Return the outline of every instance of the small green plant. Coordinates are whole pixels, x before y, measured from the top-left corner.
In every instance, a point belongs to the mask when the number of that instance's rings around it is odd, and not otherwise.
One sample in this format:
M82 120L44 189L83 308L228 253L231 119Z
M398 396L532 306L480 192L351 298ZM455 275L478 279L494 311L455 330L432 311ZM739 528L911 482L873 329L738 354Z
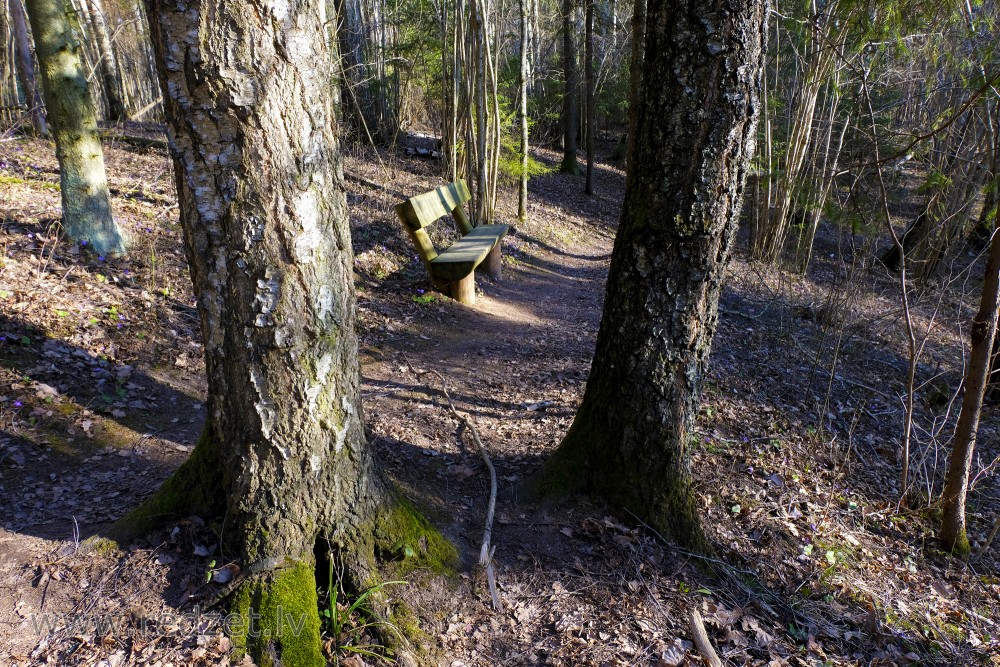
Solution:
M413 302L422 305L427 305L435 301L436 297L433 293L424 293L420 290L421 293L412 297Z
M383 628L398 635L399 631L392 623L382 620L375 620L365 604L366 600L391 585L402 585L408 582L400 580L385 581L371 587L352 599L342 587L341 577L334 578L334 569L331 565L329 572L327 606L321 612L325 626L333 640L334 649L338 654L351 653L361 656L383 661L388 664L393 664L393 660L385 655L387 647L371 642L368 631Z

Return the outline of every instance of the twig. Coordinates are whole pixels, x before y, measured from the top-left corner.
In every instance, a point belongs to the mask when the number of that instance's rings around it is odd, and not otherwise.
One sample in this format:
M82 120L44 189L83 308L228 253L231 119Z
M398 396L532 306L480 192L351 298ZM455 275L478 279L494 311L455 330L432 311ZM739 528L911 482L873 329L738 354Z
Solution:
M469 416L457 410L448 391L446 379L441 373L435 370L420 371L415 368L408 358L404 353L403 357L411 371L419 377L428 374L433 374L440 380L443 392L453 417L468 427L472 434L475 443L488 469L490 476L490 494L483 538L480 554L480 564L485 568L490 592L495 611L503 611L503 606L496 587L495 574L492 561L494 548L491 544L492 538L492 528L495 512L497 492L497 477L495 468L481 439L474 423Z
M692 609L689 614L690 629L693 637L693 641L696 647L710 667L723 667L723 663L714 648L708 636L701 617L699 613L696 609Z
M986 553L1000 529L1000 515L998 515L990 532L987 538L976 554L975 559L977 561Z

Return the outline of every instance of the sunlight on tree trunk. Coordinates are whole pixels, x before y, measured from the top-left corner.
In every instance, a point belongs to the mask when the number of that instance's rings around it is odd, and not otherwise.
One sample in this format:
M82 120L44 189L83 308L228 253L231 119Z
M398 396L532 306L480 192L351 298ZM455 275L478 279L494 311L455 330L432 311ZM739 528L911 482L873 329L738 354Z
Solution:
M332 73L322 21L323 0L230 2L149 0L148 14L163 87L186 247L202 326L209 391L207 429L190 460L164 488L123 521L123 529L147 529L154 520L175 518L190 497L197 509L225 504L228 546L238 555L246 577L233 594L231 611L246 620L256 613L256 635L240 624L233 639L237 652L249 652L259 664L326 665L320 644L314 554L318 541L329 539L351 587L360 590L376 584L375 550L419 542L440 559L453 558L454 550L394 494L379 474L363 432L352 250L330 82ZM290 633L278 610L304 624L301 632ZM182 499L175 492L182 483L187 488Z
M734 3L731 12L714 14L698 1L651 0L649 7L634 153L610 269L604 309L594 360L582 405L567 436L528 489L545 495L583 490L601 495L619 510L631 512L671 538L695 548L707 548L691 483L687 454L699 392L717 322L719 297L736 232L746 173L754 146L765 38L766 2Z
M94 106L90 94L90 88L82 68L80 46L74 35L66 3L62 0L27 0L27 7L39 61L48 117L56 144L57 157L59 162L63 225L69 238L76 241L87 241L96 252L104 254L120 254L126 252L128 240L113 218Z
M563 54L564 84L563 107L563 156L560 171L573 174L580 174L580 169L577 162L577 135L579 122L578 113L578 89L577 60L574 22L575 8L574 0L562 0L563 22Z
M943 515L940 538L945 549L962 557L969 555L970 547L966 532L966 500L973 456L985 389L987 384L1000 307L1000 230L996 230L993 235L986 267L979 310L973 322L970 337L971 350L961 410L956 428L942 500Z

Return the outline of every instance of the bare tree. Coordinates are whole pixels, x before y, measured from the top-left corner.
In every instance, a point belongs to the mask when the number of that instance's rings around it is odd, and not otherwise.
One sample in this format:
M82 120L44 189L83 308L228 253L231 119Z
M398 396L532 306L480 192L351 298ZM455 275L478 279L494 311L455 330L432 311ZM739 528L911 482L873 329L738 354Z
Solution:
M129 240L113 218L94 106L89 85L82 68L79 44L74 35L67 5L64 0L27 0L27 8L39 62L46 104L59 162L63 225L70 239L88 242L99 253L124 253Z
M578 490L598 493L619 509L624 507L677 541L697 547L705 546L689 472L686 450L718 315L718 300L736 231L746 172L754 148L765 41L766 2L724 3L727 11L697 0L650 0L633 157L612 259L597 346L583 401L567 436L531 485L540 493L562 493Z
M997 331L998 312L1000 312L1000 230L994 230L986 266L979 311L974 319L970 337L971 350L965 382L963 401L955 432L947 475L942 495L942 521L940 538L945 549L963 557L969 555L970 547L966 532L966 499L971 467L983 400L991 365L991 358Z
M17 68L25 99L30 111L30 116L33 129L37 135L44 136L48 134L48 129L45 117L45 112L40 93L36 85L34 61L32 54L25 13L21 0L8 0L9 12L13 29L17 59Z

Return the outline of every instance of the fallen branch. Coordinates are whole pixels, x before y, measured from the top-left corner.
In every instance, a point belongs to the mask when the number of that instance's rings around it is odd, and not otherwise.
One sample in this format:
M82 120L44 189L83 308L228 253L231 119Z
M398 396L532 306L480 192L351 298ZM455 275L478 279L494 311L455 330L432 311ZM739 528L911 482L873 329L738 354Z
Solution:
M102 133L101 139L104 141L113 142L118 141L132 145L141 148L148 148L167 149L169 144L163 139L146 137L114 133Z
M706 662L712 667L723 667L722 661L716 652L708 636L699 612L695 609L691 609L689 616L689 622L694 644Z
M439 372L435 370L419 371L413 365L404 353L404 359L412 372L419 377L428 374L433 374L440 380L443 392L448 404L450 412L455 419L466 425L472 434L476 446L488 469L490 476L490 494L484 532L480 554L480 564L485 568L489 589L495 611L502 611L503 607L496 587L495 574L492 561L494 549L491 543L492 539L492 528L495 512L497 492L497 477L495 468L481 439L474 423L468 415L459 412L456 408L448 390L445 377Z

